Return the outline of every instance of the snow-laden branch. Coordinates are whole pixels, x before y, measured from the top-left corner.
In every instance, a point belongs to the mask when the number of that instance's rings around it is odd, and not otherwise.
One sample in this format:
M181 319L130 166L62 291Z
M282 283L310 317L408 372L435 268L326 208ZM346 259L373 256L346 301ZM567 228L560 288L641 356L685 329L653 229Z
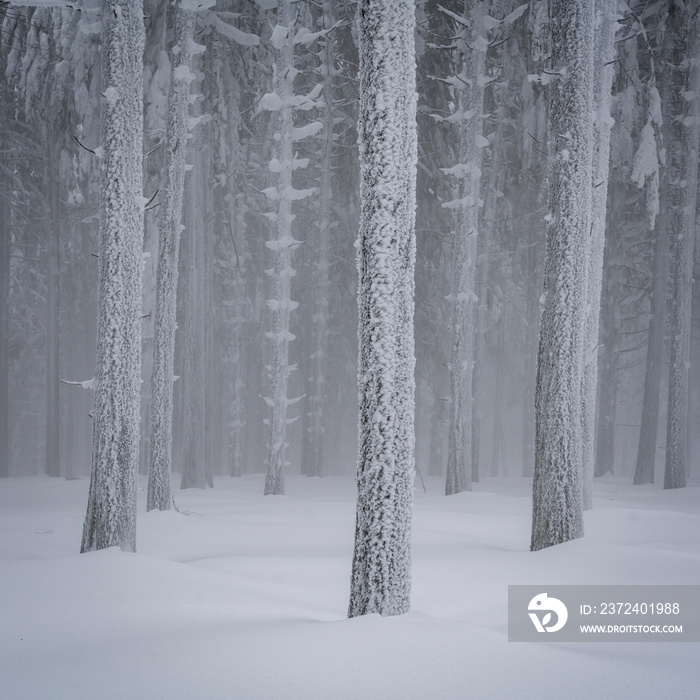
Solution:
M201 18L205 24L214 28L220 34L228 38L241 45L248 46L259 46L260 40L257 35L244 32L236 27L223 21L219 15L215 11L201 12Z

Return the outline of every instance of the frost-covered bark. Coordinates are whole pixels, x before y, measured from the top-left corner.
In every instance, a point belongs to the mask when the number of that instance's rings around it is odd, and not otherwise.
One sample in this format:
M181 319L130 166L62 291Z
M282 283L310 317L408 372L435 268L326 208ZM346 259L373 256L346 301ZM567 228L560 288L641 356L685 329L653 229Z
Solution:
M583 535L581 488L581 373L583 346L585 281L587 245L590 229L592 153L593 67L593 0L553 0L551 4L552 32L552 68L561 74L550 84L549 179L549 205L544 280L544 305L541 322L536 393L536 438L531 549L536 551Z
M698 176L698 156L700 149L700 65L700 7L689 1L686 5L685 28L687 32L688 50L687 56L688 72L687 89L685 96L688 105L687 114L683 120L682 139L683 169L681 179L679 204L680 224L678 234L675 239L673 292L671 306L671 344L664 489L679 488L686 486L687 457L689 352L690 346L692 288L696 227Z
M451 318L452 338L450 361L450 380L447 465L445 493L449 495L472 489L472 438L474 343L476 295L476 264L479 223L479 203L481 176L482 148L488 144L483 134L485 52L488 46L481 17L487 13L484 3L478 3L468 11L467 18L472 30L465 32L461 49L462 69L456 82L459 86L455 116L459 124L459 164L447 171L459 179L458 198L445 205L455 210L455 231L452 258Z
M151 407L151 435L147 509L168 510L171 506L170 480L172 445L173 376L176 317L176 302L179 252L189 121L189 104L190 84L193 78L190 65L194 46L193 37L195 16L179 2L169 6L168 17L172 32L169 54L172 71L169 93L159 228L158 263L156 281L156 294Z
M408 612L410 605L410 538L414 467L414 401L413 280L415 256L416 100L415 92L414 3L410 0L362 0L359 10L360 68L360 97L361 219L358 246L359 376L359 449L357 479L358 494L349 617L374 613L390 615Z
M104 0L102 4L102 90L100 200L100 228L98 322L98 335L91 480L81 548L82 552L114 546L130 551L136 551L136 479L138 467L140 365L141 357L141 285L143 210L142 187L143 77L144 24L142 0Z
M611 98L615 52L614 39L617 24L614 19L616 0L596 0L595 62L594 95L595 122L593 130L592 199L591 223L587 267L587 295L585 311L584 347L582 385L582 446L583 510L592 508L592 487L594 471L595 415L598 366L598 347L600 308L603 273L610 151L611 117Z

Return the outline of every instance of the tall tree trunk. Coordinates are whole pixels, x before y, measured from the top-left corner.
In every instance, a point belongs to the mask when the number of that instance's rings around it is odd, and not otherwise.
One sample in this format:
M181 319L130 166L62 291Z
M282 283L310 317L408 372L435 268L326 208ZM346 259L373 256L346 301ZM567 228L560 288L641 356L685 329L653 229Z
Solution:
M147 509L170 510L172 500L170 483L172 452L173 387L179 249L185 176L188 133L190 83L194 77L191 71L191 65L194 25L194 15L179 2L168 7L168 23L171 27L172 35L169 51L172 72L169 92L161 205L159 224L158 263L156 277L156 295L151 406L151 430Z
M482 149L486 142L483 135L485 49L480 20L485 11L483 3L478 3L470 11L465 8L465 16L471 20L472 32L464 38L468 46L462 50L462 83L458 92L457 113L461 115L459 140L459 164L449 172L459 178L458 199L445 205L455 209L456 221L452 259L452 287L451 291L452 315L452 340L450 360L450 389L448 451L445 493L449 495L472 489L472 451L473 383L477 245L479 230L479 206L481 175Z
M139 409L141 342L141 283L143 216L142 190L143 77L144 24L142 0L102 0L102 103L100 196L100 226L98 336L91 481L81 547L82 552L116 546L128 551L136 551L136 482L139 453Z
M60 235L59 190L59 171L58 166L60 151L55 131L50 124L47 128L47 158L45 178L48 193L49 229L47 240L47 285L46 352L47 356L46 395L45 473L51 476L60 476L61 472L59 398L59 257Z
M358 122L361 164L361 220L358 246L359 376L359 449L357 479L358 494L349 611L349 617L372 613L390 615L406 613L410 607L410 540L414 469L414 374L413 305L415 252L416 114L415 51L415 7L412 0L361 0L359 11L360 63L360 113Z
M587 268L587 289L582 386L582 435L583 509L592 509L592 490L594 471L595 417L598 370L598 341L604 255L610 150L611 116L610 111L615 52L614 39L617 25L614 19L617 0L596 0L595 62L594 105L596 115L595 126L593 130L592 215Z
M9 462L9 340L10 242L10 233L9 218L10 214L9 193L6 188L6 179L4 173L4 163L0 159L0 477L8 477L10 472ZM4 94L1 94L0 101L4 100ZM0 114L5 111L0 105Z
M195 159L197 168L188 176L186 190L185 225L188 232L186 261L187 271L184 288L185 312L183 391L185 396L183 462L180 489L195 488L205 489L208 482L206 459L206 403L205 399L206 377L206 336L205 271L206 247L202 207L205 186L206 160L200 151Z
M326 446L325 425L328 418L323 414L327 407L327 395L326 380L328 359L329 296L330 290L329 270L330 266L330 247L332 232L332 202L333 198L332 179L332 169L334 150L333 118L334 110L333 81L334 38L328 37L323 54L325 68L323 86L324 107L322 119L324 126L321 136L320 188L318 208L319 234L314 295L313 333L315 344L311 360L311 382L309 402L310 422L309 428L310 446L310 461L307 472L311 476L323 476L326 472ZM324 27L328 29L334 25L333 1L324 0Z
M684 23L688 45L686 60L688 67L687 89L684 95L688 106L682 129L682 147L683 161L679 202L680 226L675 241L673 290L671 308L671 343L665 474L664 489L679 488L686 486L687 457L689 354L690 345L692 286L697 209L698 167L698 155L700 147L700 69L697 64L700 57L700 9L695 2L687 2Z
M653 258L651 303L646 355L645 373L640 432L633 483L637 485L654 483L654 474L656 461L660 389L662 378L666 319L667 293L670 259L670 218L667 211L668 200L666 195L669 188L665 187L661 194L661 210L657 220Z
M536 439L531 550L539 550L583 535L581 488L581 370L583 349L585 272L591 205L593 78L593 39L594 11L593 0L551 0L551 15L559 20L552 23L552 70L561 73L550 85L549 178L549 206L544 277L544 306L541 323L536 392Z
M615 440L615 427L617 408L617 398L620 357L620 302L618 298L616 280L619 270L616 260L620 243L618 235L625 212L626 211L611 211L611 223L605 243L604 287L605 293L601 296L605 301L601 308L601 352L599 360L599 381L600 391L598 409L596 452L594 476L598 477L614 470ZM618 184L614 190L612 200L618 202L624 193L624 185Z
M276 184L267 197L277 201L276 224L276 238L265 245L273 251L274 263L271 273L273 281L273 298L267 302L271 312L271 330L266 334L270 341L269 396L267 400L270 410L268 425L265 495L284 495L284 472L286 468L288 383L292 367L289 362L289 344L295 337L290 331L290 312L299 305L290 298L291 278L295 273L292 267L292 254L298 245L292 234L292 201L295 197L291 177L295 166L293 146L294 138L293 114L294 48L295 11L291 0L278 0L278 24L275 30L279 39L274 43L278 50L275 71L274 94L279 100L276 140L276 157L270 164L270 170L277 173Z

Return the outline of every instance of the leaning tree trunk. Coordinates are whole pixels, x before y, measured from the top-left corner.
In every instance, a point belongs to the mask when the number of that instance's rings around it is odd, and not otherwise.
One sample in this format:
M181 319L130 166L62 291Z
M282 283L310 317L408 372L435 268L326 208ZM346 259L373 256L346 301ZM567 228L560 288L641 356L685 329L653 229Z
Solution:
M664 482L664 489L679 488L686 486L687 455L689 354L690 346L692 287L697 206L698 170L698 155L700 148L700 69L697 62L700 57L700 7L695 3L687 3L686 27L688 42L688 88L684 95L688 105L687 115L683 121L682 142L683 168L681 180L686 184L680 188L679 212L680 216L680 229L675 241L673 292L671 310L671 346L667 426L666 460Z
M139 419L141 340L141 283L143 216L142 183L143 81L143 53L145 37L142 0L104 0L102 4L102 90L100 234L96 385L94 415L92 468L88 502L81 547L82 552L116 546L128 551L136 551L136 483L139 459Z
M414 469L414 342L413 337L415 241L415 203L416 157L415 8L412 0L362 0L360 6L360 107L359 122L361 178L361 216L358 249L359 373L359 443L355 542L348 616L352 617L370 613L389 615L406 613L410 607L410 538Z
M549 206L544 276L544 306L541 323L536 392L536 438L531 549L539 550L583 535L581 488L581 372L583 348L585 275L591 210L593 75L593 0L552 0L551 16L559 19L552 24L552 70L562 73L550 85L549 172Z
M164 510L170 509L172 500L170 483L172 450L173 378L176 321L178 265L188 133L190 83L194 76L190 69L194 28L194 14L179 4L168 7L168 17L173 33L169 50L172 73L169 94L163 170L164 174L159 225L158 262L156 278L156 292L151 409L151 446L147 501L147 510L157 509Z
M614 19L616 0L596 0L595 64L595 107L596 119L593 133L592 214L587 267L587 291L582 386L582 439L583 505L584 510L592 508L592 490L594 471L595 414L598 371L598 342L604 254L610 149L611 120L610 111L615 52L614 40L616 27Z

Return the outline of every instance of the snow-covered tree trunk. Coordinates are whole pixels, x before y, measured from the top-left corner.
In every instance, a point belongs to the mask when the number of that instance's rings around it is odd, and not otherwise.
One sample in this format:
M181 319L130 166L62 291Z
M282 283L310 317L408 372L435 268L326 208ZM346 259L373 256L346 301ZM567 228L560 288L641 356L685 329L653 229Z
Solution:
M268 243L268 247L273 251L274 263L272 270L274 297L268 301L272 317L271 330L267 334L271 347L269 379L269 399L270 412L268 424L265 495L284 495L284 471L286 466L287 390L291 368L289 362L289 342L295 338L290 331L290 312L297 304L290 299L291 278L295 273L292 266L292 253L297 244L292 235L293 216L291 203L293 160L293 111L291 100L293 94L294 64L293 31L295 20L295 11L291 0L280 0L278 5L279 37L274 90L281 102L278 112L278 129L275 135L276 143L276 160L278 164L275 195L278 199L276 218L276 238Z
M191 64L195 16L180 1L169 6L168 17L172 32L169 54L172 68L168 105L159 229L158 260L156 279L156 291L151 408L151 443L147 503L147 510L157 509L164 510L170 509L172 500L170 483L172 444L173 377L176 320L178 264L189 123L189 104L190 84L193 78Z
M271 217L276 223L276 238L265 243L274 255L274 264L269 272L273 281L273 297L266 302L271 312L271 330L265 334L270 341L269 394L267 401L270 408L268 424L265 495L284 494L284 471L286 466L287 428L287 407L292 403L287 395L289 377L293 367L289 362L289 344L295 337L290 331L290 312L299 305L290 298L291 279L295 274L292 264L292 255L299 242L294 239L292 231L292 202L307 197L313 190L294 190L292 172L308 164L308 159L295 159L294 142L319 131L316 125L294 128L294 106L300 106L300 101L294 94L294 78L298 72L294 65L294 48L296 23L296 10L292 0L278 0L278 23L270 40L277 51L275 68L274 91L263 97L263 108L277 112L276 155L269 165L270 170L277 174L275 187L266 190L267 198L277 202L277 210Z
M586 260L591 219L593 75L593 39L594 11L593 0L551 0L553 72L560 73L550 84L549 175L549 205L544 276L544 305L541 322L536 393L536 437L531 550L542 549L583 535L581 487L581 385L586 279Z
M473 30L465 34L461 48L462 68L458 82L456 113L459 117L459 164L448 171L459 179L457 199L445 205L455 210L455 229L452 259L452 284L450 298L452 306L451 326L452 334L450 361L450 380L447 467L445 493L449 495L472 489L472 424L473 402L472 392L474 357L476 291L476 264L479 223L479 206L481 175L482 149L488 143L483 135L484 85L485 55L488 45L481 20L482 15L487 14L483 3L477 3L467 14Z
M656 177L654 197L658 203L658 214L652 222L654 241L649 321L646 349L645 369L640 430L633 484L654 483L659 419L660 397L665 356L668 283L670 268L670 256L671 236L677 227L678 207L679 153L678 140L675 135L676 122L682 120L680 114L682 99L679 93L678 40L680 22L677 18L678 13L669 13L667 7L663 23L659 21L659 29L663 28L663 37L654 77L655 86L650 94L658 99L657 117L657 139L662 141L656 149L665 153L663 158L657 157L663 167L661 178Z
M330 245L333 227L332 212L333 197L332 174L334 143L333 123L334 109L333 83L334 39L328 36L323 52L323 94L324 104L321 120L324 126L320 136L322 153L319 165L320 175L318 207L318 249L314 290L313 334L315 342L311 360L308 437L309 441L309 462L306 466L308 476L323 476L326 472L325 457L326 447L325 424L328 418L324 414L327 406L326 387L328 358ZM328 29L334 25L333 2L324 0L324 27Z
M698 176L698 156L700 149L700 43L700 7L694 2L687 2L686 6L685 27L688 45L686 60L688 67L687 89L684 96L688 106L687 113L682 123L682 144L683 164L680 187L679 210L680 227L675 239L673 291L671 305L671 344L665 473L664 489L679 488L686 486L687 457L689 350L690 345L692 286L696 228Z
M136 551L136 479L138 471L140 366L141 356L141 278L143 222L142 173L144 23L142 0L102 0L102 88L99 255L98 335L91 480L81 548L82 552L114 546L130 551Z
M359 374L359 449L357 479L358 494L349 617L376 612L388 616L408 612L410 605L410 539L414 468L414 374L413 305L415 252L416 100L414 31L415 27L415 8L412 0L362 0L359 8L360 70L360 106L359 123L361 175L361 217L358 247Z
M614 38L617 25L614 18L616 0L596 0L595 62L594 95L595 124L593 130L592 203L591 224L587 265L587 295L585 311L584 348L581 395L583 496L583 510L592 508L592 490L594 471L595 416L598 369L598 347L600 308L603 274L610 151L611 117L610 111L615 52Z

